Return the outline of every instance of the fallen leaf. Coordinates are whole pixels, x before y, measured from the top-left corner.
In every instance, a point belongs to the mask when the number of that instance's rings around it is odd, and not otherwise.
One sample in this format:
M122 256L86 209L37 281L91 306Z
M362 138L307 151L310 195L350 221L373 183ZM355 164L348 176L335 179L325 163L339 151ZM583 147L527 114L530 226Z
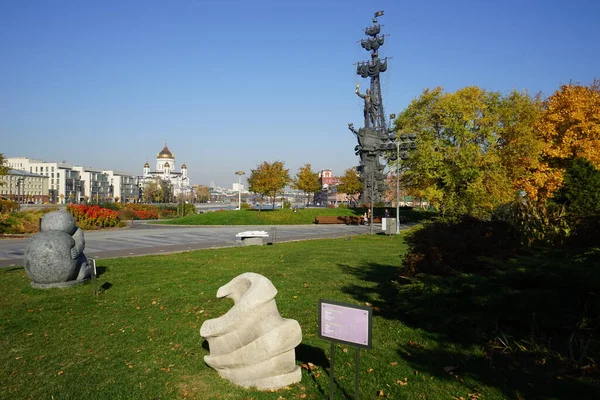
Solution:
M307 395L303 393L304 394L300 394L299 397L299 398L303 399L307 397Z
M393 366L397 366L398 364L398 362L391 362L390 365Z
M373 306L372 305L371 303L367 302L365 302L365 305L369 307Z
M406 380L406 377L404 381L400 380L397 380L396 383L401 386L405 386L409 384L408 383Z
M378 396L381 397L385 397L384 391L383 390L379 390L378 392Z
M58 370L57 375L63 375L64 373L62 370L60 371L59 372Z
M367 368L367 373L372 373L373 372L373 368L369 368L368 370Z

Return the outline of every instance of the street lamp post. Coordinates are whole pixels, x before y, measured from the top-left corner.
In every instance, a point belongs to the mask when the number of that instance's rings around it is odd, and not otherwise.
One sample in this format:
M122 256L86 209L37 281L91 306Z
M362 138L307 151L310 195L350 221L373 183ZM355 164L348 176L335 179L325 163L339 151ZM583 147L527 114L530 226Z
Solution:
M404 160L408 159L408 151L416 149L416 142L415 144L416 136L413 132L410 134L400 134L396 139L396 170L396 234L399 234L400 228L399 204L400 196L400 192L399 163L401 159ZM390 114L390 118L391 120L396 118L396 114ZM401 155L400 149L404 150ZM394 132L391 128L389 132Z
M236 171L235 174L238 175L238 210L241 210L241 176L246 174L245 173L244 171Z
M17 196L19 204L22 204L23 202L24 188L24 178L18 178L17 183Z

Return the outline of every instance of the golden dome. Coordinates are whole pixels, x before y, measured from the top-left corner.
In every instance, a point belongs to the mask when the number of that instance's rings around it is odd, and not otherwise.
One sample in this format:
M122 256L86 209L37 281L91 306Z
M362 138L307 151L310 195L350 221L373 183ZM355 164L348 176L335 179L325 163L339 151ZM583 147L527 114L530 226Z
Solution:
M162 159L174 159L174 156L168 148L166 144L165 145L163 149L162 149L160 153L158 153L157 158Z
M170 168L170 166L168 162L165 162L164 167L165 168Z
M147 161L144 165L144 168L150 168L150 166L148 162Z
M181 169L187 169L187 167L185 163L181 166Z

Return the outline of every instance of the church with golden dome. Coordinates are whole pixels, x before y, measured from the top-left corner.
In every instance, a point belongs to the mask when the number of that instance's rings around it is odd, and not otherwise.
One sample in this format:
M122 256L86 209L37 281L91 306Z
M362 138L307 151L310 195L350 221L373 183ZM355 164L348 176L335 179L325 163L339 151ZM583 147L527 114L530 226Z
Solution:
M150 166L148 162L145 163L143 169L143 174L140 180L144 188L151 181L161 180L170 183L173 189L173 195L178 196L181 192L189 193L191 189L189 178L187 174L187 167L185 163L182 164L180 171L176 170L175 156L169 149L166 142L164 148L157 154L156 161L155 170L151 171Z

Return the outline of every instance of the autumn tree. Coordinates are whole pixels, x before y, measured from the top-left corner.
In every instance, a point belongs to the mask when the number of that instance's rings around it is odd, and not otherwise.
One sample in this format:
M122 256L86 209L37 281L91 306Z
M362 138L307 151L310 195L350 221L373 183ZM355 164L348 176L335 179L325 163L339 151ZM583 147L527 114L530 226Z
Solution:
M517 139L522 135L528 138L525 142L535 149L534 135L529 125L536 117L536 101L525 93L514 92L506 96L476 87L467 87L452 93L444 93L442 88L427 89L402 112L395 121L395 129L398 135L413 133L417 135L416 149L408 153L408 159L399 161L403 187L421 196L447 214L469 214L486 217L496 206L511 200L521 184L519 180L521 173L537 160L537 154L532 149L531 154L519 153L520 145ZM516 159L510 156L511 152L518 155ZM530 138L534 143L527 143Z
M9 174L8 173L9 168L6 164L6 160L3 154L1 152L0 154L0 176ZM0 181L0 186L4 185L4 181Z
M340 178L339 184L337 186L337 192L345 194L356 203L358 195L362 192L363 188L362 182L355 168L350 168L345 170L343 175Z
M572 159L579 157L589 160L596 168L600 168L600 81L596 80L588 86L570 84L561 86L555 93L546 100L543 112L536 126L540 139L543 144L541 149L542 163L531 180L531 196L542 200L551 196L554 191L561 186L564 173Z
M264 162L255 169L252 169L248 180L248 191L261 195L261 208L264 196L270 197L274 208L275 206L275 199L278 192L282 191L291 181L289 174L289 169L284 169L284 163L280 161L276 161L272 163Z
M292 187L302 191L309 196L307 196L307 203L310 202L310 194L313 194L313 198L315 193L321 191L321 186L319 182L319 178L317 172L312 171L311 164L306 164L300 168L295 177L292 181Z
M196 196L198 202L203 203L207 203L210 199L210 191L208 186L200 185L195 185L194 188Z

